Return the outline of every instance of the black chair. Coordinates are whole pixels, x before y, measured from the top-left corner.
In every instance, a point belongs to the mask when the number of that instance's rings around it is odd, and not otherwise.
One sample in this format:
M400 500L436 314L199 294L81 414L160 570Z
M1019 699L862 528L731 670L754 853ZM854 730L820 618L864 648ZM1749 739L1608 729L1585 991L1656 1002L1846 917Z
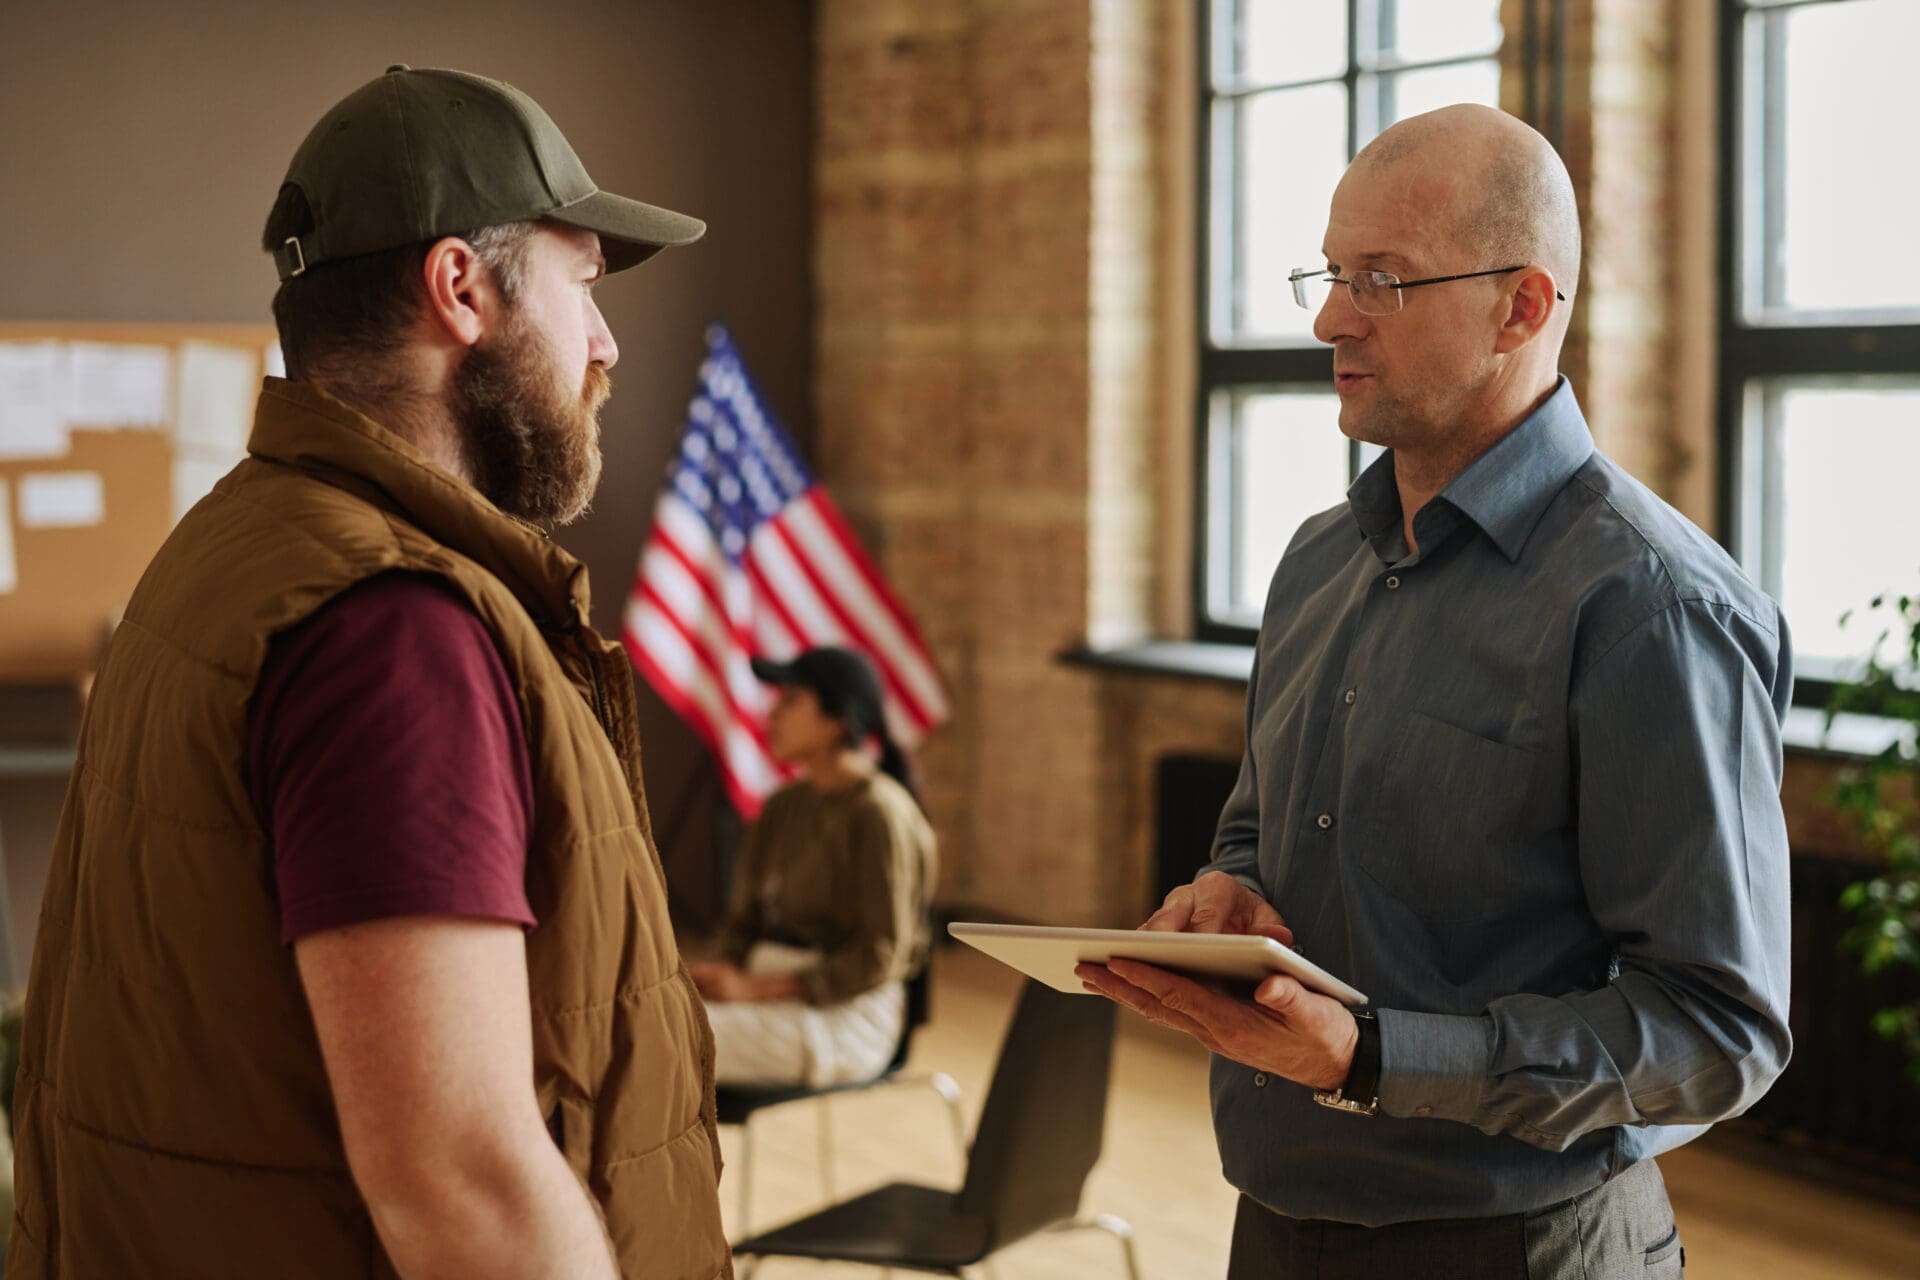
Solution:
M778 1256L845 1261L953 1275L1038 1232L1091 1228L1105 1231L1119 1239L1129 1280L1140 1276L1130 1225L1114 1216L1078 1217L1084 1181L1100 1156L1109 1088L1116 1006L1102 998L1065 994L1030 981L1025 987L1005 1039L968 1161L965 1181L958 1192L912 1183L893 1183L735 1245L738 1258Z
M965 1127L958 1085L948 1073L904 1074L915 1032L931 1019L931 953L917 975L906 981L903 1031L894 1056L878 1076L862 1081L823 1087L798 1086L754 1087L721 1086L716 1089L717 1123L741 1128L741 1150L736 1163L739 1179L737 1229L743 1235L750 1229L752 1150L751 1120L755 1113L771 1107L809 1099L818 1100L819 1165L824 1193L829 1201L835 1193L833 1179L834 1151L829 1104L831 1096L883 1087L927 1085L946 1103L958 1151L965 1157Z

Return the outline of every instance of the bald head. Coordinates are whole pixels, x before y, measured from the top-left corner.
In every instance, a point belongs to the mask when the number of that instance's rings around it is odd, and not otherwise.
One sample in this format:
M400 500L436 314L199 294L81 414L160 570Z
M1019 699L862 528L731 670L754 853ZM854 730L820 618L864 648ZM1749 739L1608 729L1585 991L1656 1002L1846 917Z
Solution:
M1488 266L1538 263L1551 271L1561 292L1572 298L1579 277L1581 232L1572 184L1562 160L1542 135L1512 115L1482 105L1458 104L1412 117L1379 134L1355 159L1353 169L1428 193L1443 225L1433 228L1433 239L1452 241L1470 263Z

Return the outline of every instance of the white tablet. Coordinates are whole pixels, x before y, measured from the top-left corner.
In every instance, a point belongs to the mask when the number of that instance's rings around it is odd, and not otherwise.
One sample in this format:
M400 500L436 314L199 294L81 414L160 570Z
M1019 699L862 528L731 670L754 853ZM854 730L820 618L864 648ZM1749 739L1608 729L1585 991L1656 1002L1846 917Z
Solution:
M1078 963L1104 963L1113 958L1135 960L1198 977L1255 983L1274 973L1288 973L1310 989L1355 1007L1368 1004L1366 996L1275 940L1257 936L955 922L949 925L949 934L1054 989L1071 994L1085 994L1085 988L1073 970Z

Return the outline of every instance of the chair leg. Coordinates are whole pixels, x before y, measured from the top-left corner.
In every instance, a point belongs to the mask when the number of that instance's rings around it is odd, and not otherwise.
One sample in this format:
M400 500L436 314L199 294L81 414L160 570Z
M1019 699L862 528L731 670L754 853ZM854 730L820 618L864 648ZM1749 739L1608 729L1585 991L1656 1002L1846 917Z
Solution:
M960 1102L960 1089L955 1080L945 1072L934 1072L927 1080L927 1084L942 1098L948 1112L954 1136L959 1167L964 1176L968 1155L965 1121Z
M737 1172L739 1178L737 1239L744 1240L750 1236L752 1144L752 1116L748 1115L740 1126L741 1148ZM757 1255L744 1259L736 1269L736 1280L751 1280L760 1260Z
M834 1171L835 1152L831 1127L831 1111L828 1094L821 1094L817 1100L817 1131L819 1172L827 1203L835 1200Z
M1087 1218L1082 1218L1059 1223L1048 1229L1053 1232L1060 1232L1091 1229L1101 1231L1116 1238L1121 1246L1126 1273L1130 1280L1141 1280L1142 1275L1139 1264L1134 1238L1134 1230L1126 1220L1112 1214L1100 1214Z
M741 1240L750 1237L751 1177L753 1147L752 1138L752 1118L750 1114L740 1127L741 1143L737 1174L739 1179L736 1229Z

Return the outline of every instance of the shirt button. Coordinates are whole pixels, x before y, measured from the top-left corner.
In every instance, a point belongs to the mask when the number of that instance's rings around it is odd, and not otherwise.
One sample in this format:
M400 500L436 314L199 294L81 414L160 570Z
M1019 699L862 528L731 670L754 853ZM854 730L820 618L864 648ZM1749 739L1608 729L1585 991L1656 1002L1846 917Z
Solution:
M1388 576L1385 580L1385 585L1388 590L1397 590L1400 585L1400 579L1396 576Z
M1257 1071L1253 1077L1253 1082L1256 1087L1264 1088L1268 1080L1266 1073Z
M1334 824L1334 820L1331 814L1323 813L1317 817L1316 822L1317 826L1322 830L1329 830Z
M1347 705L1353 705L1356 700L1357 693L1356 689L1350 688L1344 693L1344 700Z

